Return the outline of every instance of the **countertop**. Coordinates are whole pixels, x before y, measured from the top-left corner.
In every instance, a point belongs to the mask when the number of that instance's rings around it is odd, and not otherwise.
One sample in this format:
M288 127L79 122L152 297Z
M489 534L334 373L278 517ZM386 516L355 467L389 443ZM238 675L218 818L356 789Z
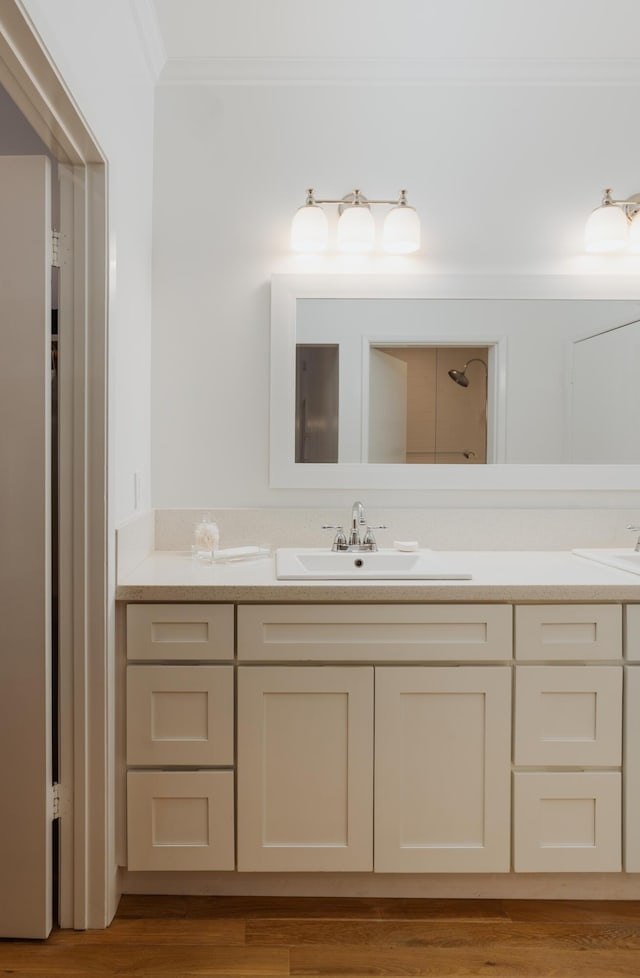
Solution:
M437 551L472 576L471 580L459 581L280 581L276 579L274 558L208 565L193 560L190 554L176 551L155 551L117 583L116 600L130 602L365 602L505 602L518 601L547 602L640 602L640 576L608 567L564 551Z

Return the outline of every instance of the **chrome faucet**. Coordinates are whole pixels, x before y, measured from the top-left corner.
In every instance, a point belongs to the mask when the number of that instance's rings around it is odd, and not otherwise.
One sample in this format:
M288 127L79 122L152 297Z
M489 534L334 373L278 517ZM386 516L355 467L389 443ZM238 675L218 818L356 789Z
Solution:
M627 530L633 531L640 532L640 525L631 524L627 526ZM635 552L640 552L640 535L636 542L635 549L634 547Z
M355 501L352 506L351 525L348 535L345 533L343 525L323 525L322 529L333 529L337 530L332 547L332 551L347 552L376 552L378 548L373 532L374 529L386 529L387 525L370 526L367 522L363 506L360 501Z

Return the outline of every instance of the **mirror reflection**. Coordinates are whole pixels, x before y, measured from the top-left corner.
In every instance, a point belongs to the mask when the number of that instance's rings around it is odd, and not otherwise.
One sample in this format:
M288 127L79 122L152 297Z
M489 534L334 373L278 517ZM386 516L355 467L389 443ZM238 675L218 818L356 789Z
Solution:
M296 344L296 463L335 463L340 461L403 464L481 464L487 462L487 396L489 380L489 349L485 347L447 347L424 345L370 345L365 355L369 360L363 364L363 389L368 388L367 402L361 416L351 411L340 428L339 403L339 345ZM347 430L350 419L353 430Z
M413 465L481 465L487 463L635 463L640 462L640 435L637 430L640 358L640 305L626 300L499 300L384 298L299 298L296 303L295 462L300 463L379 463Z

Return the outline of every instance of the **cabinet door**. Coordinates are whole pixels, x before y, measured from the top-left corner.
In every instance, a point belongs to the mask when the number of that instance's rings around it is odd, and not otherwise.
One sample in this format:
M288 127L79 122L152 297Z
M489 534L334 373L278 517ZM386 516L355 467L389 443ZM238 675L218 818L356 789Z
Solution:
M636 873L640 872L640 665L626 668L625 685L624 740L624 780L625 854L625 871Z
M510 867L510 724L511 671L505 667L419 668L381 668L376 669L375 870L381 872L508 872Z
M366 667L244 667L238 674L238 869L242 871L366 871L372 869L373 776L373 669Z

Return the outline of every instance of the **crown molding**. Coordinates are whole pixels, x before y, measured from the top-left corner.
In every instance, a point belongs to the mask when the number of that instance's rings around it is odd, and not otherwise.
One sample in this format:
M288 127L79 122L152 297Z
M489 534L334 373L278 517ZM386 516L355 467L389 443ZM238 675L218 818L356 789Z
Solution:
M464 86L469 85L634 86L640 85L640 59L457 59L335 58L251 58L231 57L199 58L168 58L160 75L160 83L267 84L379 84Z
M131 0L131 8L140 43L153 84L157 84L167 61L167 56L153 0Z

